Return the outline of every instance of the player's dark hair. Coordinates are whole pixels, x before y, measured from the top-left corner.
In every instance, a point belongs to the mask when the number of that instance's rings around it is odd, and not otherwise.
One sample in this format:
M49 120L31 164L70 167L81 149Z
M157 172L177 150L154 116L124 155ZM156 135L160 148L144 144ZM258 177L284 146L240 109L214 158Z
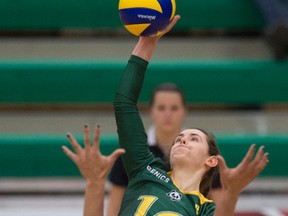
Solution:
M205 196L207 196L211 188L212 182L212 181L217 180L219 180L219 175L218 166L210 168L207 172L206 172L202 178L200 185L200 192ZM208 152L209 156L218 155L220 154L220 152L217 145L216 139L213 133L210 132L202 129L196 128L195 129L199 130L205 134L208 145ZM215 177L218 176L218 178Z
M174 92L179 94L183 103L184 106L186 106L186 102L184 94L181 88L175 84L173 83L163 83L154 88L151 95L149 103L150 108L152 106L155 100L155 97L158 92Z

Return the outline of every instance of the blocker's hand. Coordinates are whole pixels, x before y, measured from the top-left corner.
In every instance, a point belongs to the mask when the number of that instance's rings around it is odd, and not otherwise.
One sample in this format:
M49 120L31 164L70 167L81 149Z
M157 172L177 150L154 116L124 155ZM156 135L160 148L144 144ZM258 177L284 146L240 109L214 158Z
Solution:
M255 150L255 144L250 146L250 147L246 155L238 166L234 168L228 168L223 157L218 156L218 160L221 180L222 189L229 191L229 193L237 195L264 169L269 161L268 158L268 153L264 153L264 146L261 146L257 152L254 158L253 157Z
M95 130L94 135L93 143L91 146L90 139L90 129L88 125L85 125L84 130L84 150L75 139L72 134L68 133L67 137L72 146L75 151L75 153L69 150L66 146L61 146L66 155L76 164L84 178L88 181L103 180L107 177L113 165L116 160L121 154L125 153L125 149L118 149L114 151L111 155L107 156L102 155L99 149L100 129L99 125Z

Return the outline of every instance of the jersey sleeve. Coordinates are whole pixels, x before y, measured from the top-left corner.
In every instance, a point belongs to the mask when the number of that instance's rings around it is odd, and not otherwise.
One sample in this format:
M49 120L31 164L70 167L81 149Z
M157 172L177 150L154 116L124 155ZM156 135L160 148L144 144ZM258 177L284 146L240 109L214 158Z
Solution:
M144 60L139 57L132 55L129 60L124 72L123 76L118 89L116 92L114 102L114 108L115 116L120 147L125 149L126 153L122 157L123 162L128 178L130 178L137 174L140 169L151 161L154 157L148 148L147 141L147 136L145 131L144 126L138 111L137 107L137 103L138 99L142 86L146 69L148 64L148 62Z
M214 202L209 202L211 203L205 203L203 209L204 210L200 212L200 215L207 216L212 216L214 215L216 206Z

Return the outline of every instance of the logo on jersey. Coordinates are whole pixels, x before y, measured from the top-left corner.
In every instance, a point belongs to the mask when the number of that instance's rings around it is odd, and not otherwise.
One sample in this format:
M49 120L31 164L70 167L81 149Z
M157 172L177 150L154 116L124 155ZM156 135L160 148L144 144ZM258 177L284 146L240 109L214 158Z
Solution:
M182 197L182 195L176 191L174 190L172 190L172 191L166 194L172 201L180 201Z

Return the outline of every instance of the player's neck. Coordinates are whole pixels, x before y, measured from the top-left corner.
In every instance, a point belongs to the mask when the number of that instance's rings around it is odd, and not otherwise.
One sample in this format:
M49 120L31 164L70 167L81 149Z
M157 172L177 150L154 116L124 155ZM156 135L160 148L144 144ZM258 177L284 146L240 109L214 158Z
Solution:
M199 192L200 185L203 174L203 171L201 170L196 170L186 169L180 166L178 167L173 167L173 171L172 172L171 177L174 183L181 191L186 192L197 191Z

